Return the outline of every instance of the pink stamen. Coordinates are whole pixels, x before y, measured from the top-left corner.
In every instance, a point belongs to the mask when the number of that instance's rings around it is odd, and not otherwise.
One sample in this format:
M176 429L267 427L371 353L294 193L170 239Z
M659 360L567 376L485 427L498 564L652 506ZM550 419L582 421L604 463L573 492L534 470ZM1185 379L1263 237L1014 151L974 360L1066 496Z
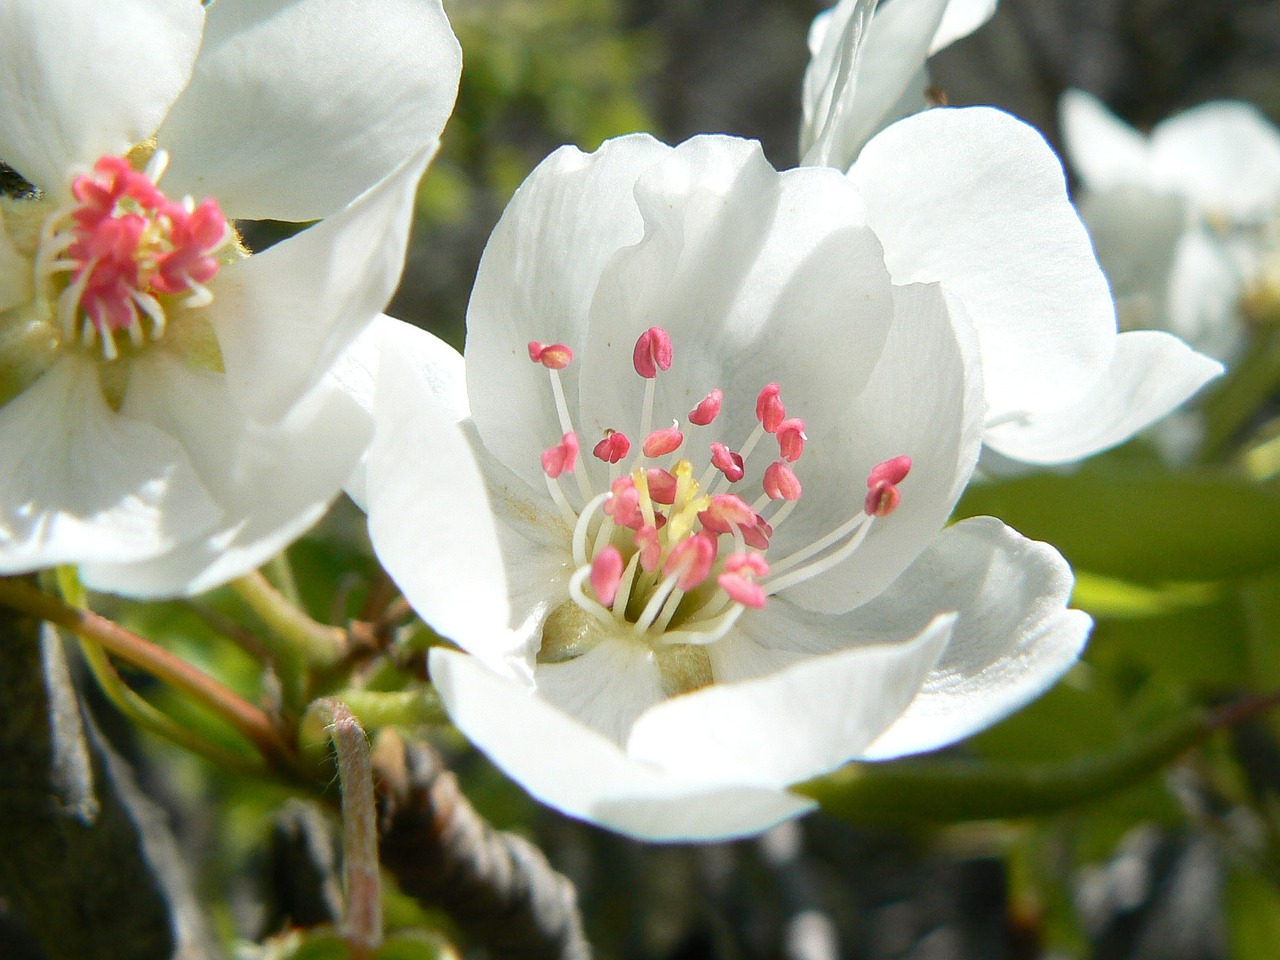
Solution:
M725 571L732 574L741 572L745 570L757 577L762 577L768 574L769 566L762 554L752 552L737 552L727 557L725 563Z
M788 462L794 462L799 459L803 452L804 444L807 439L804 427L804 421L798 418L791 418L782 421L775 431L782 459Z
M697 515L704 528L718 534L729 533L735 527L753 526L759 518L745 501L733 494L721 494L711 497L711 502L707 509Z
M669 472L660 468L648 468L645 472L650 498L657 503L667 505L674 504L677 492L677 479Z
M663 328L654 326L650 328L640 335L636 342L633 353L634 368L639 375L647 379L656 378L658 370L665 371L670 368L673 358L672 342L669 335Z
M663 567L664 576L677 576L676 583L679 589L686 592L694 588L706 580L710 574L717 550L716 538L704 532L700 532L676 544L671 550Z
M731 482L736 482L742 479L745 474L744 461L741 455L732 451L724 443L714 442L710 445L711 451L711 463L718 470Z
M596 555L592 563L590 580L597 599L606 607L611 607L616 597L624 568L624 564L620 551L614 545L608 545Z
M619 462L626 457L630 450L630 440L622 433L608 428L603 439L596 444L593 450L593 456L607 463L614 464Z
M603 511L619 526L637 530L643 522L639 504L639 493L630 477L619 477L612 482L611 487L612 496L603 504Z
M544 473L552 479L557 479L564 472L573 474L579 449L579 444L575 433L570 432L563 435L561 442L545 450L541 456L541 462Z
M792 469L785 463L781 461L775 461L764 471L763 486L765 492L771 499L778 500L797 501L801 495L801 486L798 478Z
M755 609L763 609L768 601L764 590L760 585L740 574L726 573L718 576L717 583L733 601L747 607Z
M659 541L657 528L652 525L644 524L636 531L633 540L640 553L640 565L646 572L651 573L656 571L661 561L661 545Z
M869 491L864 502L864 510L868 515L876 517L885 517L892 513L898 506L901 500L901 496L898 486L882 481Z
M691 423L700 426L708 425L713 422L720 412L724 393L719 389L713 389L707 396L703 398L693 410L689 412L688 418Z
M869 488L873 488L883 481L893 485L901 483L909 473L912 465L911 456L901 455L879 463L873 467L869 474L867 483Z
M760 516L756 514L754 525L740 527L744 541L747 545L759 550L767 550L774 529Z
M678 428L678 423L674 420L672 427L654 431L647 436L642 445L642 451L646 457L654 458L670 454L680 447L684 439L682 432Z
M556 370L563 369L570 365L573 359L573 350L565 344L546 344L536 341L529 341L528 346L529 357L532 361L540 364L547 368Z
M785 418L785 407L780 398L780 386L776 383L770 383L761 390L758 396L756 406L756 418L763 426L766 432L774 433Z
M909 456L902 455L882 462L873 467L868 476L868 492L864 502L864 510L869 516L884 517L896 510L901 500L901 494L897 487L908 475L913 462Z

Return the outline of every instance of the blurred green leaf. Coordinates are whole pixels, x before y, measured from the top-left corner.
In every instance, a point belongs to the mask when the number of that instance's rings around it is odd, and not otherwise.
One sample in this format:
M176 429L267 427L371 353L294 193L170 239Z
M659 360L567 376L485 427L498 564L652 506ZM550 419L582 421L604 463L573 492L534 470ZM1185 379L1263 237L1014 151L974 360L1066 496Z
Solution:
M1277 946L1280 942L1280 892L1273 883L1258 875L1241 869L1233 871L1228 879L1226 890L1226 902L1229 927L1230 955L1234 960L1271 960L1276 956Z
M1190 607L1206 606L1220 599L1225 588L1221 583L1175 583L1150 586L1109 577L1104 577L1085 571L1077 571L1071 605L1099 617L1122 619L1139 619L1169 614Z
M1160 466L1098 465L1070 474L1040 474L972 485L956 509L957 518L984 515L997 516L1027 536L1053 543L1077 569L1140 583L1168 581L1212 581L1255 574L1280 566L1280 497L1233 474L1208 469L1175 473Z

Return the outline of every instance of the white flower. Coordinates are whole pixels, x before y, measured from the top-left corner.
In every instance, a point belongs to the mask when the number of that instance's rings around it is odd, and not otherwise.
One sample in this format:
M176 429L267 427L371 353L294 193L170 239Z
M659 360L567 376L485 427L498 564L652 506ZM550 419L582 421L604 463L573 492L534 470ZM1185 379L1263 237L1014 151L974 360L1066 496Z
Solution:
M1267 270L1275 271L1280 250L1280 133L1254 106L1240 102L1210 102L1157 124L1148 138L1127 126L1090 94L1072 90L1061 100L1061 118L1068 159L1079 175L1084 189L1080 207L1118 302L1122 327L1169 329L1203 351L1224 361L1234 360L1243 344L1241 298L1268 281Z
M874 3L845 1L815 22L810 44L815 54L805 78L805 123L801 131L805 163L846 169L868 200L868 218L885 247L885 259L895 283L940 282L956 309L967 311L979 338L988 406L984 443L1009 460L1055 465L1080 459L1124 441L1174 409L1221 371L1221 366L1165 333L1117 333L1114 306L1088 237L1067 194L1059 160L1035 129L993 109L925 109L923 68L926 55L976 28L992 14L994 3L935 0L895 0L872 13Z
M565 147L546 159L517 192L486 247L469 309L466 360L424 332L386 322L376 376L375 432L364 490L376 553L423 618L468 652L432 651L431 677L456 725L534 795L559 809L633 835L658 839L731 837L757 831L812 806L785 788L856 758L877 759L932 749L970 734L1038 695L1078 657L1090 619L1066 608L1071 573L1057 552L985 517L943 528L979 453L984 404L973 330L934 284L893 285L855 185L830 169L772 170L755 142L701 136L674 148L635 135L608 142L590 156ZM439 424L461 419L468 438Z
M998 0L895 0L880 5L879 0L841 0L832 8L814 18L808 40L812 58L804 76L800 152L803 164L849 168L863 146L874 134L898 119L928 108L926 58L976 30L994 14Z
M390 0L371 10L338 0L219 2L206 8L193 0L0 0L0 159L33 187L0 197L0 508L0 575L75 562L93 587L147 596L199 590L255 567L318 518L369 439L361 410L320 379L346 345L384 306L400 274L416 181L452 108L461 56L438 0ZM236 217L323 221L260 255L247 256L229 220Z

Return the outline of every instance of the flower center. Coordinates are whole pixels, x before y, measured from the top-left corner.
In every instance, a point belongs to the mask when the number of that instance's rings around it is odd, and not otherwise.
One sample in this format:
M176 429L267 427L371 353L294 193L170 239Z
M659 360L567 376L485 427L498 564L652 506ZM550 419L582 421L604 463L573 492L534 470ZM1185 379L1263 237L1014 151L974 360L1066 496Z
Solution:
M698 476L692 459L679 455L687 440L678 420L654 430L655 380L674 363L673 347L668 332L655 326L640 336L635 346L632 366L645 383L636 445L621 429L607 429L590 454L608 467L608 485L595 491L586 469L579 469L580 443L572 424L559 372L573 362L573 351L564 344L529 343L530 359L548 369L563 436L541 456L548 492L571 529L575 570L569 581L570 601L553 611L544 624L539 661L558 662L580 655L605 636L630 635L654 650L672 693L712 682L705 647L724 637L747 610L763 608L771 595L818 575L846 559L861 545L876 518L887 516L900 502L899 487L912 461L903 455L875 466L867 480L868 492L860 508L821 538L782 556L770 553L771 540L803 497L798 468L807 442L804 420L788 416L778 383L768 383L755 395L755 428L744 438L708 439L706 465ZM710 433L725 401L723 390L713 388L686 416L693 429ZM572 475L573 489L562 485Z
M248 254L214 200L170 199L157 187L168 156L143 144L124 156L105 156L71 183L72 200L59 206L0 164L0 387L0 406L20 394L69 349L96 358L104 396L117 409L128 386L128 358L161 337L189 363L220 372L223 364L216 336L203 309L214 299L209 284L221 266Z

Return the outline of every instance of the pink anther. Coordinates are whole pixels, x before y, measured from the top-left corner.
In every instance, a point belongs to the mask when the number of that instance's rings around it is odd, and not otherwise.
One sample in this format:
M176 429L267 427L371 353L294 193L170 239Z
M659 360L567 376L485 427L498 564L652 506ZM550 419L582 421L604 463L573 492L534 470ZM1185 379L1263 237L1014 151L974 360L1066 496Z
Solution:
M672 343L669 335L663 328L654 326L650 328L640 335L636 342L633 353L634 368L639 375L647 379L656 378L658 370L665 371L671 367L673 356Z
M174 294L189 290L193 283L203 284L213 277L219 267L217 260L210 255L225 243L229 227L216 201L207 198L189 214L181 206L173 204L171 238L174 249L159 259L152 285L158 292Z
M697 515L704 528L718 534L729 533L733 528L754 525L759 518L745 501L733 494L720 494L711 497L710 505Z
M677 421L673 421L672 427L654 431L647 436L642 445L642 451L646 457L654 458L670 454L680 447L684 439L683 433L679 430Z
M643 522L639 506L639 493L630 477L618 477L611 484L611 497L603 504L603 510L618 526L637 530Z
M745 544L759 550L767 550L773 531L773 527L757 514L754 523L750 526L745 525L740 528Z
M898 506L901 500L901 494L897 486L886 481L882 481L869 490L864 503L864 510L868 515L876 517L885 517L892 513Z
M603 439L598 442L593 449L593 455L600 460L612 464L620 462L629 452L631 444L628 438L622 433L608 428Z
M545 474L552 479L556 479L564 472L573 474L579 449L578 439L572 431L563 435L561 442L544 451L541 456L541 463Z
M732 574L746 571L757 577L762 577L768 574L769 566L762 554L748 551L732 553L725 561L725 571Z
M724 393L719 389L713 389L707 396L702 399L694 409L690 411L688 418L691 423L699 426L708 425L713 422L720 412Z
M646 468L645 475L650 497L655 503L667 505L674 504L677 493L677 479L669 472L660 468Z
M624 564L620 551L614 545L608 545L596 555L592 562L590 577L593 590L598 600L606 607L611 607L616 597L624 568Z
M798 418L790 418L782 421L775 431L782 459L788 462L794 462L799 459L803 452L806 437L804 421Z
M758 396L756 406L756 418L763 426L766 432L774 433L785 417L785 407L780 396L780 386L776 383L770 383L761 390Z
M710 574L717 550L716 538L708 533L700 532L676 544L671 550L662 568L665 576L677 576L676 584L681 591L691 590L706 580Z
M781 461L775 461L765 471L763 479L763 489L771 499L778 500L797 501L801 495L801 485L794 471L785 463Z
M632 540L639 551L641 568L651 574L657 570L661 561L661 546L658 536L657 527L646 524L637 529Z
M893 486L902 482L908 474L912 465L912 458L903 454L880 463L873 467L869 474L867 482L869 488L874 488L882 482L886 482Z
M529 341L528 346L529 357L532 361L540 364L549 369L563 369L571 364L573 357L573 352L571 348L563 344L546 344L536 341Z
M717 469L731 482L736 482L742 479L745 473L744 462L741 455L732 451L724 443L714 442L710 445L711 451L711 463Z
M725 572L717 577L717 583L733 601L749 608L760 609L766 606L767 600L767 595L761 586L742 574Z

